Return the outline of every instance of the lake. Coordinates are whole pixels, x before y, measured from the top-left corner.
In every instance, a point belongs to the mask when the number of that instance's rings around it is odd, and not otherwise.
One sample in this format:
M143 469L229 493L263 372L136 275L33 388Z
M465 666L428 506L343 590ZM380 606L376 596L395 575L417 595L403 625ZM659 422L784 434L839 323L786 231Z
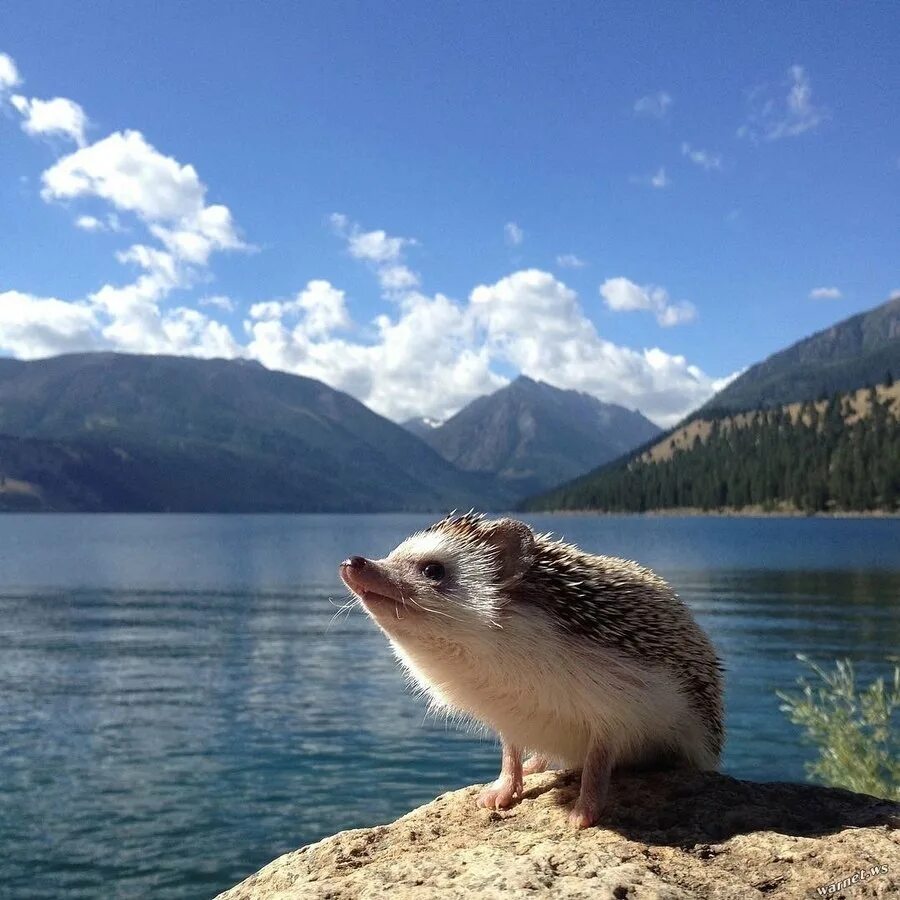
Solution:
M334 616L345 597L336 566L347 555L382 556L411 531L430 522L427 516L6 516L0 518L0 889L12 897L103 897L206 898L231 885L280 854L341 829L388 821L446 790L495 777L499 757L492 741L424 717L424 702L408 695L384 639L360 611ZM790 688L801 669L794 656L800 651L825 662L848 655L864 677L888 671L886 659L900 647L900 519L810 519L533 516L529 522L597 552L633 557L669 578L711 635L726 665L728 734L723 770L746 779L802 780L811 752L777 707L776 688Z

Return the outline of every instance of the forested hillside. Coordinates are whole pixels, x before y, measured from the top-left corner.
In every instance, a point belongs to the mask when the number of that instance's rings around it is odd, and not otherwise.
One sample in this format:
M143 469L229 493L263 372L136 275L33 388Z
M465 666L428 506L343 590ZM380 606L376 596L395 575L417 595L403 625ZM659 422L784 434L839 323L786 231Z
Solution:
M618 461L527 503L528 509L597 509L613 511L641 511L672 508L739 509L750 506L765 509L795 509L809 512L896 510L900 501L900 384L887 385L833 397L826 401L802 403L728 417L693 420L636 458Z

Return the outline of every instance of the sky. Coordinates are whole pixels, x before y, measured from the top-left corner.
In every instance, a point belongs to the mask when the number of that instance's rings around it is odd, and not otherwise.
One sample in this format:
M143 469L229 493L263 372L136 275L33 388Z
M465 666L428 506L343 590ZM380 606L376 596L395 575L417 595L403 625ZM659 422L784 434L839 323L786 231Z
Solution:
M748 366L808 334L884 301L900 288L900 18L891 2L765 4L296 2L74 3L9 0L0 6L0 354L25 359L89 350L257 359L268 367L320 379L397 421L420 415L437 421L521 374L640 410L663 426L672 424Z

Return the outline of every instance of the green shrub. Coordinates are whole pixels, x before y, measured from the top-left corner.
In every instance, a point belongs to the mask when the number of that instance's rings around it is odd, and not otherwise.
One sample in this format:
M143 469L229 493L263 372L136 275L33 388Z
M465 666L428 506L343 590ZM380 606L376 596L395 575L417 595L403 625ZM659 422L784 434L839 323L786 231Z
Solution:
M853 666L848 659L836 661L834 670L829 672L801 654L797 657L811 669L814 677L800 676L797 680L801 693L775 692L783 702L780 708L792 722L804 728L804 740L818 747L819 758L806 765L808 777L822 783L876 796L900 800L900 724L894 718L900 711L900 665L894 668L892 684L887 685L881 677L864 689L857 686Z

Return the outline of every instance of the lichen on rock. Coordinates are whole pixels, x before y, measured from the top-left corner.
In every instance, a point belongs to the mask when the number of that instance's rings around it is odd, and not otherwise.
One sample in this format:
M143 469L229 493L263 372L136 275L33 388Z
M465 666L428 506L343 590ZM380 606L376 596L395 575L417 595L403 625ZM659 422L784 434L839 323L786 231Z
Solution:
M836 789L785 783L751 783L716 774L678 771L617 775L612 783L604 825L579 832L569 829L566 814L577 793L577 774L552 772L527 778L524 800L506 813L475 809L476 786L445 794L388 825L342 832L281 857L219 896L218 900L270 900L388 898L560 898L658 900L814 897L818 889L878 865L889 869L826 897L867 898L900 897L900 804Z

